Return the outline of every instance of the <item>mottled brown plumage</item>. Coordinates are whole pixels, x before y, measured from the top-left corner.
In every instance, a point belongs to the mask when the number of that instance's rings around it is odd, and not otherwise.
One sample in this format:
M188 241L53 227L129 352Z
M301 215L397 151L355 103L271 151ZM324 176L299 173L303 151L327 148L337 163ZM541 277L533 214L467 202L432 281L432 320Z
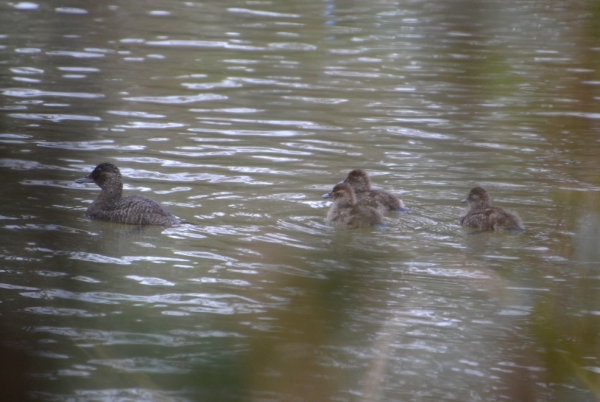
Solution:
M345 183L340 183L333 188L329 194L333 201L333 204L327 214L326 219L326 223L333 226L341 227L356 228L372 226L385 227L381 213L377 209L364 205L357 205L355 196L351 187Z
M524 230L522 222L520 218L517 214L507 211L500 207L493 206L487 191L480 187L475 187L470 192L467 199L462 200L463 203L468 201L469 209L466 215L462 217L460 222L463 227L469 228L473 228L485 231L490 230L497 230L520 231Z
M402 201L392 193L381 190L372 190L368 174L363 169L355 169L349 173L347 177L343 182L349 184L355 193L358 205L363 205L372 207L384 211L393 211L399 213L403 213L407 212ZM323 195L323 198L328 198L328 194Z
M179 224L179 220L161 205L152 199L138 195L122 197L122 177L119 170L115 165L106 162L98 165L87 177L75 180L78 183L88 183L93 182L99 186L102 190L100 194L88 208L86 212L88 218L126 224L141 225L152 225L171 226Z

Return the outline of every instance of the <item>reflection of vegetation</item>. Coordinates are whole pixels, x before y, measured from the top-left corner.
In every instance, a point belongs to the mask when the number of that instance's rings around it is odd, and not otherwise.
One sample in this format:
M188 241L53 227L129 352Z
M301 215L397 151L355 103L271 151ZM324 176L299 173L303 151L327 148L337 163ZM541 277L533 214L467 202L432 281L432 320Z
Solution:
M532 319L533 334L538 344L543 350L548 383L562 383L575 378L588 389L600 401L600 374L597 370L600 353L600 318L597 314L600 304L597 281L600 270L600 219L595 215L583 220L579 228L575 246L579 260L579 273L580 281L577 286L565 286L565 282L557 282L563 286L556 286L548 296L539 300L535 307ZM589 366L594 366L596 371L590 370Z
M554 383L563 383L570 379L575 378L593 393L596 398L600 401L600 384L598 380L598 375L586 368L591 365L597 365L596 357L600 354L598 336L600 328L598 320L584 311L577 313L568 311L562 302L554 295L539 301L534 311L534 318L532 323L534 336L539 345L543 348L545 364L547 371L547 382Z

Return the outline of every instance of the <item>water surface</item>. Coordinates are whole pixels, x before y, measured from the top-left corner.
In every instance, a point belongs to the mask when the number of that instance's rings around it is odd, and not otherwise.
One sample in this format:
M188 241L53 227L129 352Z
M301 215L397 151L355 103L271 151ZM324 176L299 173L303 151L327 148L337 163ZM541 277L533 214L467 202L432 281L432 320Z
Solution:
M2 180L0 307L4 354L15 361L13 389L37 400L250 401L447 401L592 400L599 397L598 222L600 103L598 9L588 2L497 1L473 2L305 1L300 3L237 1L68 4L51 1L44 3L6 3L1 6L0 173ZM120 166L127 194L145 194L161 203L186 222L177 228L134 227L87 220L83 214L100 189L73 183L104 160ZM320 197L355 167L368 171L375 186L399 194L410 213L384 216L389 230L336 230L323 224L329 203ZM496 204L518 212L528 230L518 235L499 233L467 234L457 223L465 207L459 202L476 184L487 188Z

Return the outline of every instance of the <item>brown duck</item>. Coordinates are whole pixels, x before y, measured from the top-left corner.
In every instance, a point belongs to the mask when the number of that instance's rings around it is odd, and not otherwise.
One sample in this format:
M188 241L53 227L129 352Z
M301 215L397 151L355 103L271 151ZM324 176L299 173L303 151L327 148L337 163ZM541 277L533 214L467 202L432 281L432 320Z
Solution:
M462 217L460 221L461 225L466 228L472 228L484 231L492 230L523 231L524 227L522 222L519 216L500 207L493 206L487 191L480 187L475 187L470 192L467 198L462 200L463 203L468 203L469 207L467 214Z
M377 209L366 205L361 205L357 204L355 195L349 184L345 183L341 183L336 185L328 195L333 200L333 204L329 210L326 217L326 223L331 226L353 228L357 228L373 226L379 228L387 228L383 222L383 217Z
M177 225L181 222L161 205L157 202L147 197L138 195L122 197L122 190L123 186L121 173L115 165L107 162L98 165L87 177L75 180L78 183L89 183L93 182L103 190L88 208L86 212L87 218L125 224L140 225L153 225L170 226Z
M372 190L369 176L363 169L355 169L349 173L346 179L340 183L348 183L355 193L358 205L364 205L376 208L382 211L392 211L398 213L406 213L407 211L402 201L392 193L381 190ZM322 198L328 198L330 193L325 193Z

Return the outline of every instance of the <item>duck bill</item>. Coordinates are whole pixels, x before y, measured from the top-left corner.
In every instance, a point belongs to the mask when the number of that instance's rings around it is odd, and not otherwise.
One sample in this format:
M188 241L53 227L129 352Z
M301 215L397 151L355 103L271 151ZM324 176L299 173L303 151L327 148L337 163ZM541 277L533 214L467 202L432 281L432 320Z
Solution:
M86 177L84 178L76 179L75 182L79 184L90 183L94 182L92 181L94 180L88 177Z
M324 199L329 198L331 198L331 193L326 193L322 195L323 200Z
M463 199L459 202L463 203L467 203L467 199Z

